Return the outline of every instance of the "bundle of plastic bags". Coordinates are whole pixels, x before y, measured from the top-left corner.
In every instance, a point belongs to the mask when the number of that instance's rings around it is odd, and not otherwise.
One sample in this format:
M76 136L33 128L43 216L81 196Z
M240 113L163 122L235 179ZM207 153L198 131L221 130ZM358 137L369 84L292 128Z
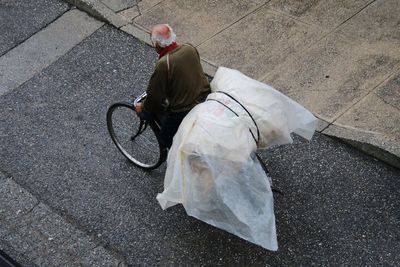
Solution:
M197 105L184 119L179 128L168 156L166 173L163 193L157 195L157 199L163 209L179 204L183 205L188 215L195 217L207 223L227 231L270 250L277 250L277 243L272 191L269 179L255 156L255 151L269 146L289 143L293 142L290 133L296 133L310 140L316 128L317 120L310 112L297 103L268 85L254 80L235 70L220 67L211 84L212 92L204 103Z

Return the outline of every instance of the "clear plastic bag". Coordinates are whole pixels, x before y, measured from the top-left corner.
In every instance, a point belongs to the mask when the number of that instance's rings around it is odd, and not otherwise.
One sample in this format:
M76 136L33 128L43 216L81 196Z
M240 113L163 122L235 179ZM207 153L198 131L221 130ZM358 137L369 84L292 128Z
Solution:
M192 216L270 250L278 250L273 203L270 181L254 154L257 149L292 142L290 133L295 132L310 140L316 126L316 118L300 105L269 86L251 79L237 71L225 68L219 68L211 84L213 93L208 96L208 101L198 105L186 116L174 138L173 144L169 153L163 193L158 194L157 198L163 210L179 203L183 205L188 215ZM216 91L227 92L229 96ZM240 102L245 108L236 102Z

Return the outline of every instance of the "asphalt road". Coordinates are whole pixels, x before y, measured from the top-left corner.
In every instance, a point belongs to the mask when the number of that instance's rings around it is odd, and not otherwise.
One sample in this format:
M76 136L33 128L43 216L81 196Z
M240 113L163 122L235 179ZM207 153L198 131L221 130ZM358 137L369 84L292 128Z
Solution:
M70 8L68 4L60 0L32 0L28 1L24 0L1 0L0 3L0 51L0 56L24 41L60 16Z
M156 194L162 191L165 165L152 172L144 172L129 164L117 150L108 135L105 123L106 110L111 103L122 100L128 100L144 90L156 60L155 52L149 47L127 35L108 26L104 26L53 64L18 88L0 97L0 170L81 230L89 234L108 249L131 265L230 265L234 266L321 265L397 265L400 260L400 175L399 171L348 146L319 134L309 143L297 138L294 144L265 151L261 155L270 168L274 185L285 194L274 197L279 247L279 252L271 252L188 216L180 205L162 212L155 198Z

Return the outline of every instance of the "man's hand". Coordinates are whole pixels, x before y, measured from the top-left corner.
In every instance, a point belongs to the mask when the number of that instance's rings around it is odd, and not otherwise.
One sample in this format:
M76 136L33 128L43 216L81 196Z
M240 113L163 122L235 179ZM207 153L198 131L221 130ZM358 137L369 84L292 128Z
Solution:
M143 110L143 103L138 103L136 104L135 105L135 110L137 113L141 113Z

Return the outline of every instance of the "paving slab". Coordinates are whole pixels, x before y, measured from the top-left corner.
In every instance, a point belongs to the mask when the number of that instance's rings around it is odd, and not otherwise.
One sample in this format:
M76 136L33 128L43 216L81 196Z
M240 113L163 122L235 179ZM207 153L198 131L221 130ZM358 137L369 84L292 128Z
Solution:
M370 5L343 25L339 31L341 33L347 36L350 40L354 40L354 42L363 42L380 46L382 50L386 49L388 47L400 54L400 6L398 0L376 0Z
M400 145L400 84L400 74L397 74L387 82L380 86L336 120L335 123L349 125L361 130L369 131L381 135L386 135L387 138ZM400 157L400 149L397 149L398 154Z
M283 12L300 20L306 23L317 25L326 29L332 29L338 26L357 13L370 3L374 1L368 0L344 0L340 1L334 0L319 1L311 0L301 1L279 0L273 0L268 2L268 6L273 9Z
M130 21L123 16L119 15L113 10L106 5L100 0L64 0L67 2L86 12L98 20L103 21L109 23L118 28L128 24Z
M319 28L309 25L303 23L291 18L270 10L266 7L262 7L198 47L201 56L215 65L237 69L251 77L257 79L262 76L271 71L283 61L292 57L314 43L320 38L321 32Z
M396 109L400 110L400 75L399 70L392 78L374 91L377 97L381 98L382 101Z
M139 0L101 0L102 4L103 3L115 12L116 12L133 7L133 6L137 5L137 2L141 1Z
M138 2L138 6L141 14L146 12L157 5L164 1L165 0L142 0Z
M330 126L323 132L327 134L339 136L346 139L369 143L387 151L400 158L400 73L397 73L396 75L380 86L341 116Z
M0 60L0 95L4 94L16 88L48 66L100 27L102 23L90 17L85 13L75 9L68 12L44 29L25 42L1 57Z
M261 6L266 2L261 0L251 1L247 0L239 1L233 1L225 0L217 1L171 0L166 0L153 7L147 12L136 18L134 22L150 30L153 25L161 23L168 23L173 27L177 35L179 42L188 42L196 46L200 44L227 27L241 19Z
M400 63L400 54L393 53L393 50L382 50L373 44L363 43L354 43L343 35L336 33L325 38L301 55L291 58L272 72L267 74L263 79L264 82L271 84L306 107L319 117L330 123L339 117L386 79L397 69Z
M139 40L145 43L150 44L151 44L150 33L149 33L145 31L141 28L137 27L137 26L132 24L128 24L128 25L122 27L121 30L129 34L134 36Z
M393 74L399 66L400 52L400 22L398 1L374 1L369 4L353 17L341 26L333 33L299 57L291 59L283 64L275 73L268 73L262 80L271 83L310 109L313 113L329 122L336 122L323 132L325 133L342 138L366 152L379 157L396 166L398 154L395 150L398 145L398 133L393 131L393 121L383 120L376 122L377 132L368 130L369 127L361 127L362 123L377 121L375 118L370 118L370 111L374 112L378 118L383 119L387 117L386 111L393 115L396 110L382 102L382 100L372 95L365 99L377 86ZM350 112L342 119L338 119L350 109L353 111L357 110L357 115ZM353 108L359 102L361 103Z
M37 0L33 1L15 0L2 0L0 3L0 56L24 41L47 25L70 9L69 5L63 1L59 0Z
M133 21L134 19L135 18L140 15L139 10L137 6L134 6L134 7L124 10L120 12L117 13L122 16L128 20L129 21ZM130 25L132 24L127 24Z
M318 118L318 122L317 124L316 131L321 132L327 127L329 126L329 123L323 120Z
M163 1L157 0L144 0L140 1L136 1L139 2L134 6L130 8L129 8L117 13L125 17L129 20L131 21L138 16L143 14L145 13L153 7L162 2Z

